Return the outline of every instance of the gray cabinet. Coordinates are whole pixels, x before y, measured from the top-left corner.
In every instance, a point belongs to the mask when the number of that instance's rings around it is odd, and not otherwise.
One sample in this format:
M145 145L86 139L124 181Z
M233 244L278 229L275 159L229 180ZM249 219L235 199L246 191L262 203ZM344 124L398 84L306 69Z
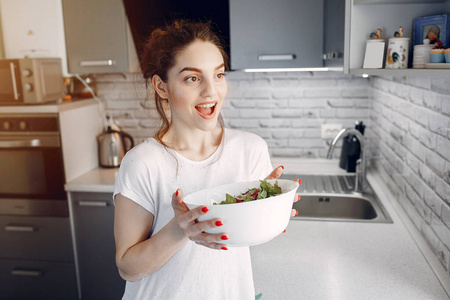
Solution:
M0 299L19 299L23 300L30 299L78 299L78 294L69 218L63 217L44 217L8 216L2 215L0 221Z
M231 66L233 70L257 68L306 68L323 66L323 34L324 0L281 0L277 1L261 0L230 0L230 46Z
M125 286L125 281L119 276L115 261L115 244L113 232L114 220L114 208L112 200L112 194L108 193L97 193L73 192L69 194L69 201L71 206L76 245L76 251L78 260L81 294L83 300L104 299L120 299L123 294Z
M69 73L76 74L128 72L128 66L126 16L122 0L62 0L65 32L66 46Z

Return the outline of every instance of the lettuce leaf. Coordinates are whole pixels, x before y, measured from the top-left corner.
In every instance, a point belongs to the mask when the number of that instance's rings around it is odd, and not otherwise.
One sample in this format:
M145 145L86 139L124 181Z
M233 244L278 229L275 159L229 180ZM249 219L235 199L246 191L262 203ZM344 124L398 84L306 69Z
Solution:
M258 199L263 199L283 193L281 189L278 185L278 181L275 181L274 185L270 184L269 182L264 180L260 180L260 188L254 188L250 189L246 192L242 193L241 195L233 196L229 194L226 194L226 199L219 204L228 204L235 203L252 201Z

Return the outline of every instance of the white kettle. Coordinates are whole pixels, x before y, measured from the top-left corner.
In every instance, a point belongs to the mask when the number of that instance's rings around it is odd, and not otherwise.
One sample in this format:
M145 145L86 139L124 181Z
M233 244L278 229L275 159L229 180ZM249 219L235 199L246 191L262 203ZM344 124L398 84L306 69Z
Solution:
M98 152L99 166L107 168L119 167L121 163L122 159L127 151L131 149L134 145L134 141L130 134L121 131L117 131L112 129L108 125L107 131L97 136L98 148ZM130 141L127 146L126 140Z

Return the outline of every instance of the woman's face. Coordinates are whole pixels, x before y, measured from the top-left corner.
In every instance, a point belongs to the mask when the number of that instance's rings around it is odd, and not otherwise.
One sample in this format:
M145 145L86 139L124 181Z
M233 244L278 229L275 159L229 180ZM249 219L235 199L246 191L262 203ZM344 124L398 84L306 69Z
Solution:
M167 96L171 107L171 128L198 129L205 131L212 131L217 125L217 120L227 92L227 86L225 75L224 61L220 51L213 43L197 40L192 43L186 48L177 54L175 58L175 65L168 71L168 80L165 84Z

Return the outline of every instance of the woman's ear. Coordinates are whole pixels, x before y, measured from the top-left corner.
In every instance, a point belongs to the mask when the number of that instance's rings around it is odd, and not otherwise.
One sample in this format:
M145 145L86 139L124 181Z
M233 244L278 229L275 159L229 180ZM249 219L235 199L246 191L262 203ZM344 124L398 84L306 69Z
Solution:
M152 83L154 87L154 88L158 94L162 99L167 99L169 98L169 94L167 88L167 84L161 79L159 75L153 75L152 79Z

